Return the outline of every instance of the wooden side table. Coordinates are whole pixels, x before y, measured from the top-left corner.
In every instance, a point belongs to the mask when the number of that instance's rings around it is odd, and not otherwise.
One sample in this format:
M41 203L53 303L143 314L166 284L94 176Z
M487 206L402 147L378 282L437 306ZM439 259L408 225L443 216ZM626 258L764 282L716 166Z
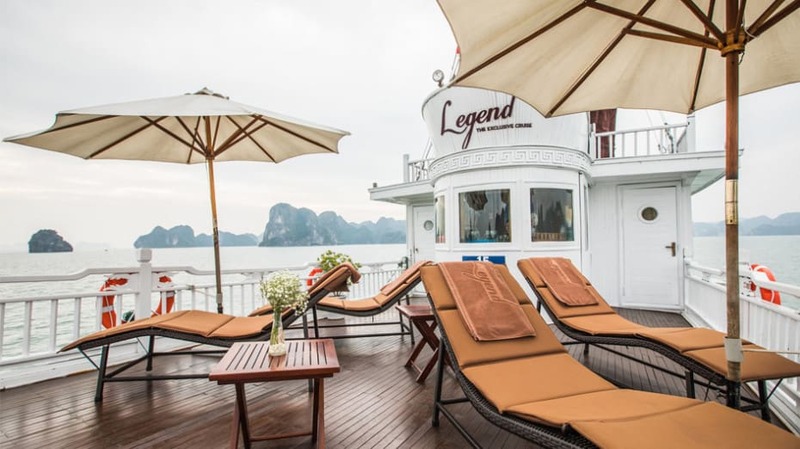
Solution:
M404 367L413 367L418 373L416 380L419 383L423 383L432 370L436 363L439 350L440 350L440 342L434 331L438 326L430 306L426 305L408 305L403 304L395 306L400 314L407 317L410 321L420 332L422 339L416 344ZM422 350L427 344L433 350L433 354L425 366L421 368L415 363L417 358Z
M260 441L310 435L319 448L325 448L324 413L324 378L332 376L340 371L340 367L332 339L321 339L317 340L295 340L287 341L287 353L283 356L271 358L268 354L269 342L248 342L234 343L221 360L212 370L208 380L216 381L220 384L234 384L236 391L236 404L234 408L232 428L229 447L236 449L241 429L245 448L251 448L251 441ZM313 380L313 405L311 430L307 432L264 436L266 435L252 436L249 426L245 390L245 383L292 380L305 379Z

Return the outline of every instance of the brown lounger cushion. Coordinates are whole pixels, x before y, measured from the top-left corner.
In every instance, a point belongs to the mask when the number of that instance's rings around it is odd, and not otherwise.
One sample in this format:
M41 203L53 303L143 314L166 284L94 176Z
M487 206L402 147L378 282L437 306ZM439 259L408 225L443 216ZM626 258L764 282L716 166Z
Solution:
M422 266L430 264L431 262L427 260L422 260L416 262L395 279L381 288L380 292L387 296L392 296L395 291L399 289L403 289L405 285L412 282L419 277L419 270Z
M462 318L457 310L442 310L437 312L440 322L447 328L449 342L456 357L458 365L464 368L471 366L516 358L538 355L567 352L531 304L521 306L537 333L537 336L514 339L485 342L477 341L472 337L464 326Z
M762 347L752 344L744 344L743 360L741 364L741 377L743 381L769 380L779 378L800 377L800 365L789 359L773 352L765 351ZM686 352L685 355L707 366L716 372L727 376L727 363L724 348L710 348ZM756 350L759 352L747 351L749 350Z
M666 413L616 420L601 420L573 422L572 427L595 443L598 447L613 449L640 449L645 447L651 449L701 449L714 448L737 449L772 448L797 448L800 444L796 436L779 428L761 421L757 418L712 402L706 402L687 408Z
M633 336L642 331L650 328L630 321L614 313L605 314L564 318L560 321L572 328L586 333L590 335L606 334L610 335Z
M70 343L59 350L59 352L63 352L75 348L88 341L98 340L132 331L155 327L164 321L174 319L188 313L188 311L177 311L170 313L159 315L145 319L135 321L122 324L113 328L99 331L90 334Z
M558 427L562 427L576 421L582 421L595 419L599 416L612 420L651 415L658 413L663 413L697 405L697 401L692 399L649 392L621 389L606 390L516 405L509 407L508 412L545 424Z
M637 335L666 345L682 353L689 351L718 347L722 347L724 343L724 334L716 330L704 328L645 328L636 334ZM750 342L743 340L743 344L747 344Z
M235 317L228 315L195 310L191 310L180 316L170 320L166 320L159 325L159 328L194 334L206 337Z
M338 308L344 310L345 308L344 304L344 300L340 298L332 296L326 296L318 302L318 305L327 307Z
M212 338L246 338L250 336L256 336L264 332L265 328L270 327L273 321L273 314L254 317L237 317L230 320L212 332L209 336Z
M248 316L252 317L272 314L273 309L272 308L271 304L266 304L254 310L248 315Z
M318 279L314 283L308 290L308 294L310 297L316 294L322 288L330 292L341 291L347 291L347 282L349 278L352 283L356 283L360 280L361 275L356 267L350 263L346 262L335 267L331 270L325 273Z
M493 341L535 336L534 330L513 293L491 263L446 262L439 265L463 320L470 334L476 341ZM491 316L490 321L484 318Z
M375 310L380 308L381 304L373 298L365 298L367 299L353 300L344 300L343 303L345 310L352 311L366 311Z
M568 259L558 258L536 258L531 259L538 270L541 277L556 299L565 305L570 307L581 306L595 305L599 303L596 293L593 289L588 288L588 281L582 276Z
M617 387L586 368L568 354L564 353L541 355L480 365L464 368L463 373L475 386L489 402L502 412L506 412L510 407L527 403L577 395L592 392L616 389Z

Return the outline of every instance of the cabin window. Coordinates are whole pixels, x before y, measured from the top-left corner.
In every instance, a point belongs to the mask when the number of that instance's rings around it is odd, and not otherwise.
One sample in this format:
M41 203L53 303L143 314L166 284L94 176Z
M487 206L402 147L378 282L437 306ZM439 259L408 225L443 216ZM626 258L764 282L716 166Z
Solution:
M649 206L644 208L640 211L640 215L642 219L646 222L651 222L655 221L658 216L658 211L654 208Z
M531 242L550 241L574 241L573 224L573 190L545 188L531 188L530 196Z
M511 241L511 228L509 215L510 211L510 189L499 189L495 190L482 190L459 193L460 243L478 243L507 242Z
M435 240L436 243L446 243L445 234L445 200L444 196L437 196L435 199L434 209L435 213L434 218Z

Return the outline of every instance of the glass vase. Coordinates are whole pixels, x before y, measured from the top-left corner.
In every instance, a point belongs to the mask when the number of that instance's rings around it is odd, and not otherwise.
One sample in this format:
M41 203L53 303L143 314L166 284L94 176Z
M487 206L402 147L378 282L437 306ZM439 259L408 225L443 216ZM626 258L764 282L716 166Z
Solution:
M282 323L282 315L277 309L273 313L273 321L270 338L269 355L272 356L281 356L286 354L286 346L284 333L284 329Z

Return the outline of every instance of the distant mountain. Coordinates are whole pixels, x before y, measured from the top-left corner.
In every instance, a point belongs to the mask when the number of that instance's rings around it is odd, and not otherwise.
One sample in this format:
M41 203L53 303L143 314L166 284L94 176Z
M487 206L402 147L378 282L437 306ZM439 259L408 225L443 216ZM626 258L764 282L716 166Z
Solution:
M262 240L258 246L308 246L331 245L404 243L406 238L405 221L382 217L375 223L369 221L360 223L349 223L337 214L331 211L322 212L319 216L308 208L297 208L285 203L280 203L275 205L270 209L269 220L265 228Z
M168 230L160 226L155 227L150 233L137 238L134 243L134 248L175 248L198 247L209 247L213 246L213 240L212 236L205 234L200 234L196 236L193 229L189 226L185 225L181 225L168 229ZM256 246L258 242L257 237L253 234L243 234L239 235L226 232L220 230L220 246Z
M383 244L406 243L406 221L382 217L376 222L349 223L333 211L325 211L318 215L308 208L296 208L286 203L274 204L270 211L268 221L260 238L254 234L236 234L220 231L220 246L268 246L273 247L363 244ZM195 235L194 230L188 225L180 225L167 229L157 225L150 233L138 237L134 243L134 248L166 248L209 247L213 245L212 236L205 234Z
M249 233L243 234L235 234L223 231L219 231L220 246L256 246L259 242L258 237L254 234ZM213 246L213 236L206 234L199 234L196 238L197 246L205 246L209 247Z
M793 212L783 214L773 219L763 216L740 220L739 229L739 234L745 236L782 235L800 235L800 212ZM702 222L694 223L693 227L694 235L699 237L706 236L722 236L725 232L725 223L722 221L714 223Z
M64 252L72 252L73 248L71 244L65 241L55 230L49 229L42 229L33 234L28 243L28 249L29 253L41 253Z

